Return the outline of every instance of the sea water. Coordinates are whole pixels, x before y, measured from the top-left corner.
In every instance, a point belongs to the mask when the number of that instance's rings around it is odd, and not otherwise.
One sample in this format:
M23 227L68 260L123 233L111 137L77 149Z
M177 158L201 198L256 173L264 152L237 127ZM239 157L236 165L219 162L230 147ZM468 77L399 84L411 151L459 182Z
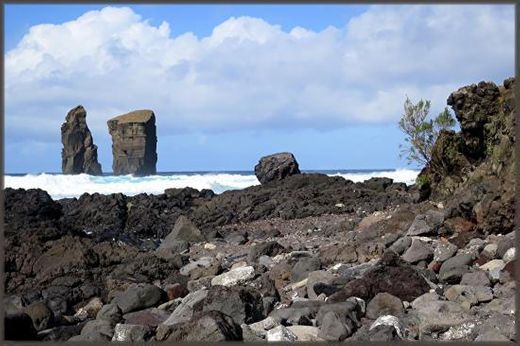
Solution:
M25 174L5 174L4 179L5 187L30 189L31 188L39 188L47 191L53 199L57 199L73 197L78 197L84 193L99 193L103 194L120 193L127 195L134 195L142 193L157 194L163 193L165 189L191 187L199 190L204 189L210 189L218 194L228 190L242 189L259 183L253 171L234 171L232 172L162 172L152 176L140 177L134 177L130 175L116 176L107 173L101 176L91 176L86 174L72 175L66 175L55 173ZM361 182L372 177L387 177L392 179L396 182L403 182L409 185L414 183L419 171L407 169L396 169L392 170L348 170L304 171L304 173L322 173L331 176L339 176L355 182Z

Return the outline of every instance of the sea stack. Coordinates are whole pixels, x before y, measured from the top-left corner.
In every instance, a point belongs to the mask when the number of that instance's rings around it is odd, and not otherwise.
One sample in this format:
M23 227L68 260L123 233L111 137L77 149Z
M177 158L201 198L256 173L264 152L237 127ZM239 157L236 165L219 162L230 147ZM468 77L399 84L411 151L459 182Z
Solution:
M97 146L93 144L93 139L86 122L86 110L80 105L68 111L65 121L61 127L61 137L63 145L62 154L62 170L63 174L75 174L86 173L92 175L102 175L101 165L97 162Z
M131 174L135 176L142 176L156 174L156 167L157 157L156 148L157 142L155 120L155 116L152 110L138 110L125 114L121 115L111 119L107 122L112 141L113 163L112 167L114 175L120 175Z
M282 153L278 153L262 157L259 162L255 167L255 175L262 185L263 184L273 181L278 181L295 174L300 174L299 166L293 154L288 152L284 152Z

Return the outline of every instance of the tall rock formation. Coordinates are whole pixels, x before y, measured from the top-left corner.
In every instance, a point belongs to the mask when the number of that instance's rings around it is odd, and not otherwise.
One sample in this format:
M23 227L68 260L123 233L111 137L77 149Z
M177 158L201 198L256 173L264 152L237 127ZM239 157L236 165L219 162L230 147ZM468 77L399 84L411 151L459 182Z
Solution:
M86 123L86 110L80 105L69 111L64 122L61 127L61 137L63 145L62 154L62 170L63 174L75 174L86 173L92 175L102 175L101 165L97 162L97 146L93 144L93 139L90 131Z
M446 213L450 216L460 216L476 220L480 229L486 232L500 231L505 233L513 229L515 182L515 101L514 96L515 78L508 78L501 86L491 82L482 82L463 87L451 94L446 103L451 106L460 125L460 132L448 131L441 132L432 149L432 157L418 177L418 181L428 185L433 199L446 201Z
M156 173L156 165L157 159L156 146L157 142L155 120L155 116L152 110L138 110L110 119L107 123L112 140L113 164L112 166L114 175L120 175L131 174L137 176L151 175Z

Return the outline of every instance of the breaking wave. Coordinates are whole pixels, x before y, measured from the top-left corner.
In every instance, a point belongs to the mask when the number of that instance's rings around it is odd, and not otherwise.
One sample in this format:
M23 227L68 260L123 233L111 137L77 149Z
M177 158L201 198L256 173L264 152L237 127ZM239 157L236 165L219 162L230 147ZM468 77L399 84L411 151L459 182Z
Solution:
M77 197L84 193L99 193L103 194L120 193L127 195L135 195L141 193L158 194L163 193L165 189L191 187L199 190L204 189L212 189L216 194L229 190L241 189L260 184L253 172L238 173L159 173L158 175L142 177L134 177L130 175L120 176L105 175L101 176L91 176L86 174L72 175L53 174L49 173L17 175L4 175L5 187L29 189L38 188L45 190L54 199ZM355 182L360 182L373 177L388 177L397 182L403 182L412 185L419 171L403 169L400 170L374 171L319 171L332 176L340 176Z

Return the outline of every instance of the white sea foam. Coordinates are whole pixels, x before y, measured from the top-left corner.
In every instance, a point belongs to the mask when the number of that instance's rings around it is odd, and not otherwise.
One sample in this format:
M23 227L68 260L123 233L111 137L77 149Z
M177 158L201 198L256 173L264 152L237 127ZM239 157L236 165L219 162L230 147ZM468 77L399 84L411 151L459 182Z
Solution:
M29 174L21 176L6 175L4 179L5 187L30 189L31 188L39 188L47 191L53 199L58 199L70 197L78 197L84 193L93 193L97 192L102 194L121 193L128 195L135 195L141 193L158 194L163 193L165 189L191 187L199 190L204 189L210 189L217 193L221 193L227 190L241 189L260 184L254 174L219 173L195 174L187 174L177 173L169 175L157 175L144 177L120 176L90 176L85 174L75 175L43 174ZM397 171L352 173L344 173L328 174L334 176L340 176L355 182L363 181L372 177L388 177L397 182L413 183L419 171L409 170L395 170Z
M393 171L378 171L374 172L352 173L340 173L332 174L332 176L340 176L348 180L355 182L360 182L364 181L373 177L387 177L392 179L396 182L403 182L409 185L414 184L415 180L417 176L420 171L407 169L398 169Z

